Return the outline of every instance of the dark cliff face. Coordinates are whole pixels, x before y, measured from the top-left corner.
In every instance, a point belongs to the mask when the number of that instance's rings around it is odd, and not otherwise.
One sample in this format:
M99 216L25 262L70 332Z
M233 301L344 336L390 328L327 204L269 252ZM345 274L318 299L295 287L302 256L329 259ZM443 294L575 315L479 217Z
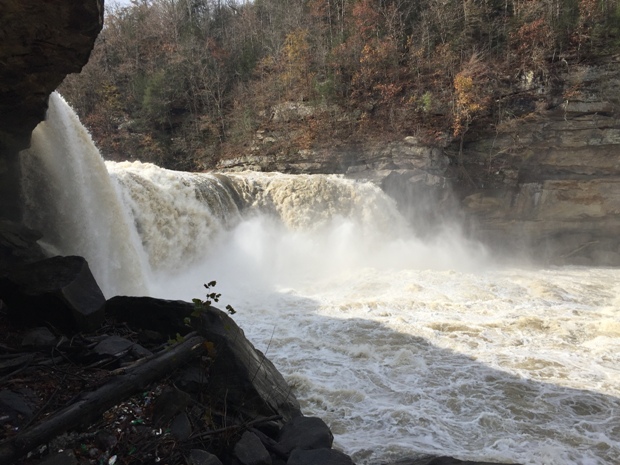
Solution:
M19 151L29 146L32 131L45 117L48 98L68 73L78 72L88 60L96 38L103 25L103 0L46 0L42 1L26 0L1 0L0 5L0 268L15 259L24 260L37 257L40 252L34 249L34 242L38 237L35 233L26 230L17 223L21 221Z
M0 5L0 154L6 156L6 152L15 152L28 147L31 132L44 117L47 106L47 97L61 82L67 74L78 72L87 61L97 36L103 26L103 0L89 0L79 1L63 0L59 1L3 0Z

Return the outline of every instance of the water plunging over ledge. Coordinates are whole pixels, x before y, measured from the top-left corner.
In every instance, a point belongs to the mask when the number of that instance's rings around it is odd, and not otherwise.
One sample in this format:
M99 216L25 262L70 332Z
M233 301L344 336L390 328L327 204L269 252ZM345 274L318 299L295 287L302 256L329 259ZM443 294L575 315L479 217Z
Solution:
M205 174L175 172L140 163L104 163L78 120L59 96L52 96L48 121L40 125L23 160L29 225L45 232L49 249L86 256L106 294L147 293L160 297L188 299L204 296L203 282L217 280L223 303L237 308L235 318L251 341L271 359L293 387L305 413L322 417L332 427L338 445L360 463L374 463L421 453L443 454L471 460L511 461L529 464L615 464L620 456L620 309L620 270L609 268L578 268L525 269L495 266L483 247L462 238L457 226L446 227L431 238L420 239L395 208L394 202L373 185L331 176L300 176L271 173Z

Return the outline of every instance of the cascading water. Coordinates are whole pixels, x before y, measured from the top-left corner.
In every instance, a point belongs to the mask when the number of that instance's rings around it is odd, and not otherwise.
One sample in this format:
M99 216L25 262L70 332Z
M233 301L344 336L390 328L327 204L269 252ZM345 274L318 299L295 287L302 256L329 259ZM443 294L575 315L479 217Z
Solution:
M414 235L391 202L377 187L332 176L297 176L272 173L194 174L167 171L148 164L107 162L107 167L138 232L149 263L144 264L153 295L170 298L204 297L203 283L216 279L224 302L237 309L236 319L250 340L270 357L294 388L306 414L323 417L336 434L336 444L361 463L375 463L424 453L452 455L462 459L513 462L542 465L608 465L620 463L620 322L620 270L608 268L511 269L493 266L482 247L464 240L456 229L448 229L422 241ZM106 254L96 253L93 259L106 261ZM129 242L122 234L116 240Z
M25 205L24 223L44 234L43 245L52 253L84 256L100 286L106 296L144 294L147 288L140 242L106 170L104 163L90 136L73 111L58 93L50 95L47 119L38 125L33 133L31 147L20 154L23 175L22 186Z

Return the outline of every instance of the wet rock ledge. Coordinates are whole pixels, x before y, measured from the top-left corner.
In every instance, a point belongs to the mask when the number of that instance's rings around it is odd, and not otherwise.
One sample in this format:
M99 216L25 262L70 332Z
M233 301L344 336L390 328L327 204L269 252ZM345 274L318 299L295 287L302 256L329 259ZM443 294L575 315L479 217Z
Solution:
M0 464L73 465L160 463L198 465L354 465L351 457L332 448L333 434L321 418L303 416L297 399L275 366L245 338L244 333L226 313L212 306L142 297L115 297L106 301L83 257L54 257L0 271L0 433ZM483 465L479 462L464 462L448 457L420 457L393 465Z

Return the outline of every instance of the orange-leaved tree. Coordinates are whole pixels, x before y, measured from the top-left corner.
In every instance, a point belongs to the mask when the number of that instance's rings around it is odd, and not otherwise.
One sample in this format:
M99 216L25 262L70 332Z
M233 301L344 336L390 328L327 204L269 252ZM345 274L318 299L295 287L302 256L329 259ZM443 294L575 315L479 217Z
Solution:
M464 138L473 120L488 110L489 105L491 101L489 86L489 71L487 66L482 60L479 55L475 53L471 57L469 61L463 65L461 71L457 73L453 81L454 92L455 98L453 110L453 121L452 126L453 132L453 136L460 138L458 157L458 164L462 174L469 179L468 175L464 168L463 152Z

